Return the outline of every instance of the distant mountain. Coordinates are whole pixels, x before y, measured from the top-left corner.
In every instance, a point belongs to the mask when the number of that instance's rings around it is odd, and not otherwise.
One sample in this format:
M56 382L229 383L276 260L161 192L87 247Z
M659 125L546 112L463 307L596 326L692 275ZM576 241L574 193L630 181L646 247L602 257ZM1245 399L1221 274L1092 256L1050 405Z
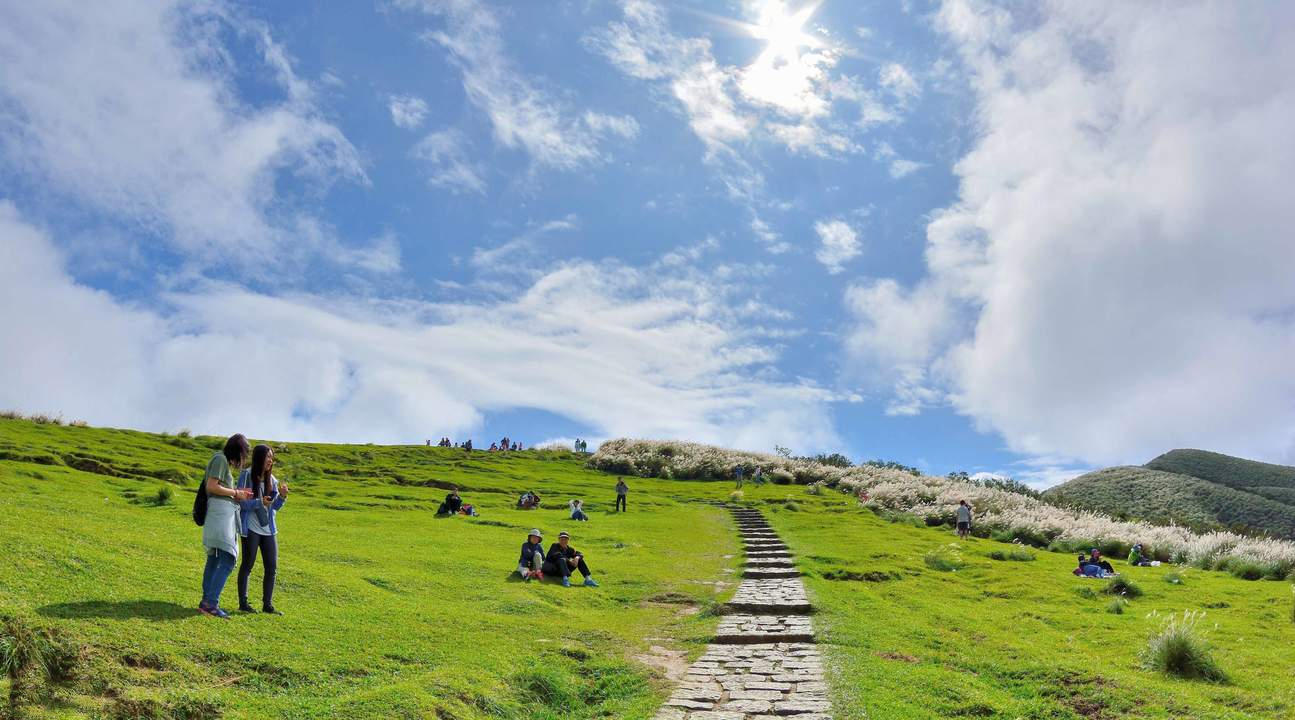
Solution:
M1080 507L1124 518L1183 525L1198 529L1229 529L1290 539L1295 538L1295 468L1259 462L1201 450L1180 449L1168 452L1141 466L1119 466L1088 473L1044 492L1043 496L1048 502Z

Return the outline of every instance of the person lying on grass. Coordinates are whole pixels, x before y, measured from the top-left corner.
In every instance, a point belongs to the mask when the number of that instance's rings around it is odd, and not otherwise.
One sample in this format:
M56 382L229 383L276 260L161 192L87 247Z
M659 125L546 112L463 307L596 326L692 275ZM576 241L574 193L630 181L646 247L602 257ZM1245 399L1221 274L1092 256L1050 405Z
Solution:
M522 545L518 569L519 575L528 582L533 578L543 580L544 555L542 543L542 535L540 529L536 528L531 530L526 541Z
M550 547L542 567L543 574L560 576L563 587L570 587L570 576L573 570L578 570L584 578L584 585L590 587L599 586L594 580L583 555L574 549L569 542L570 535L565 531L561 531L558 537L558 541Z
M583 508L582 500L574 499L569 501L570 513L570 519L577 521L586 521L589 519Z
M1078 557L1078 567L1072 572L1077 576L1095 578L1104 578L1116 575L1108 562L1100 559L1100 552L1094 549L1092 557L1087 558L1081 553Z

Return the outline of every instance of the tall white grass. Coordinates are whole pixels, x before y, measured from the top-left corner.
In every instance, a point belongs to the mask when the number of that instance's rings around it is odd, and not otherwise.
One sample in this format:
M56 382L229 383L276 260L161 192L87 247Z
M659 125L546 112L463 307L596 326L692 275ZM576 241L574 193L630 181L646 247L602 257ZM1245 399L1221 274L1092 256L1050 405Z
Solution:
M1054 506L1026 495L938 477L914 475L900 470L865 466L842 468L774 455L737 451L689 442L619 439L605 442L589 462L590 467L616 473L649 477L732 480L735 466L742 465L748 480L756 467L762 468L764 476L773 483L819 485L854 493L864 505L878 511L913 515L929 524L952 524L958 500L966 499L975 509L977 529L1007 539L1016 539L1057 550L1076 550L1098 547L1108 554L1126 554L1133 544L1141 542L1145 550L1163 561L1188 564L1207 569L1249 569L1248 575L1281 578L1295 572L1295 542L1252 538L1228 532L1195 533L1185 528L1116 520L1102 514Z

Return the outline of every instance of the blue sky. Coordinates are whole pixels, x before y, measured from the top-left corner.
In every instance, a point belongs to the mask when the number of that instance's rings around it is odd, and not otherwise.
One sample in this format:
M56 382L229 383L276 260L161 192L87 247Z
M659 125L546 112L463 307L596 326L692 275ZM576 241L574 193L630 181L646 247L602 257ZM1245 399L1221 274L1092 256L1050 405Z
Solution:
M6 311L0 404L111 425L318 440L393 442L509 436L527 443L631 435L897 459L929 471L994 471L1045 485L1097 465L1143 461L1174 446L1203 447L1281 462L1295 461L1295 282L1284 164L1295 157L1291 8L1275 2L1236 8L946 2L426 2L224 4L13 2L0 10L0 239L12 260L0 274Z

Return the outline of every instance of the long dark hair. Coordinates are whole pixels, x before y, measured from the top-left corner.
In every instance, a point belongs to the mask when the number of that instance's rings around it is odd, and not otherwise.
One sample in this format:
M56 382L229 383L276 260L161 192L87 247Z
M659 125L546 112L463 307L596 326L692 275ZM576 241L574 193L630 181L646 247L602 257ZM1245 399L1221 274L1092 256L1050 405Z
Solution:
M236 467L240 466L247 458L250 448L248 441L242 433L231 435L226 442L222 451L227 460L231 465Z
M269 496L272 492L271 483L271 474L267 468L267 462L272 449L266 444L258 444L252 451L252 461L249 476L256 497Z

